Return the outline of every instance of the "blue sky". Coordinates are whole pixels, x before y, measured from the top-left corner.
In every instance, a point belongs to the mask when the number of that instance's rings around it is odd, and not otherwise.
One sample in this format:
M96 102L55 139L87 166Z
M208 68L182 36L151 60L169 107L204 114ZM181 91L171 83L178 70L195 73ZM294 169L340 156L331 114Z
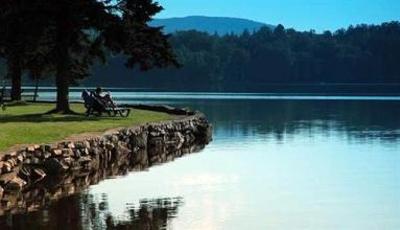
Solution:
M317 31L330 30L346 27L351 24L358 24L362 23L377 24L385 21L400 20L400 0L157 0L165 9L162 13L158 14L156 18L179 17L194 15L218 16L237 17L250 19L271 24L282 24L289 28L294 28L300 30L316 29Z

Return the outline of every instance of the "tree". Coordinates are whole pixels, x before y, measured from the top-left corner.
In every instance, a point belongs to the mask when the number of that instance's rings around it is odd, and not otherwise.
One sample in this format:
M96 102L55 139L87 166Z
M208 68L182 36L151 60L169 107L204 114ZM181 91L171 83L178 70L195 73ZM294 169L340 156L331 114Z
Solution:
M8 77L12 79L11 100L21 100L21 87L22 65L22 56L25 50L25 39L23 31L24 30L23 19L26 15L23 15L26 10L27 6L23 4L19 1L4 1L0 7L1 14L0 21L0 35L1 33L0 41L1 51L0 55L7 59L7 67Z
M88 76L90 68L97 60L104 59L104 51L108 50L115 54L124 54L127 58L126 66L134 68L137 64L143 71L155 67L162 67L170 65L178 65L165 35L161 33L161 28L148 27L147 22L163 8L151 0L66 0L42 0L42 11L46 16L47 21L43 21L46 29L46 36L50 38L52 49L50 53L54 61L57 92L57 103L54 112L67 113L71 112L69 105L69 86L78 79Z
M57 88L57 103L54 112L68 113L72 112L69 107L69 86L90 74L90 67L98 61L105 62L105 53L122 54L126 59L126 65L131 68L138 66L141 70L147 70L156 67L179 66L168 42L168 37L162 33L160 27L150 27L148 23L156 13L162 10L161 6L151 0L4 0L0 6L0 54L7 59L8 70L13 82L13 99L20 99L21 91L21 75L25 69L37 77L47 69L53 69L55 74L55 84Z
M0 56L7 60L7 67L8 77L11 78L12 85L11 92L11 100L21 100L21 94L22 76L27 67L28 55L30 58L31 67L35 62L35 54L34 50L37 50L37 46L43 37L43 27L40 27L42 21L47 20L40 14L41 8L40 2L36 0L4 0L0 6Z
M300 32L293 29L286 29L281 25L272 30L267 27L260 28L260 30L250 34L246 32L242 34L213 35L196 31L182 31L174 33L170 41L180 61L184 66L181 70L152 71L139 79L125 81L124 78L115 79L113 86L140 85L140 87L156 86L167 87L172 90L223 90L227 91L246 90L261 90L260 85L273 83L288 84L299 83L303 84L340 83L381 83L388 84L400 82L400 70L399 66L400 54L400 22L392 22L379 25L359 25L340 30L333 33L328 31L319 34L314 31ZM392 91L398 92L398 86L392 85Z

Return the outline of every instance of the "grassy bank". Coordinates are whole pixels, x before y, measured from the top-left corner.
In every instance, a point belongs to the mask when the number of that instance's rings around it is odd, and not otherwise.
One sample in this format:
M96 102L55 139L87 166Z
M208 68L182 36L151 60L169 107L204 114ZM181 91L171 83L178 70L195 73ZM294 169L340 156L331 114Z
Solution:
M172 119L173 116L163 113L141 110L133 110L128 118L112 117L87 117L83 116L84 110L83 104L71 104L73 110L83 115L61 115L57 114L51 115L44 115L43 113L54 108L54 104L32 104L13 106L9 106L6 111L0 111L0 151L3 151L13 146L23 144L32 144L49 143L61 140L73 135L90 132L101 132L108 129L141 124L148 122L152 122Z

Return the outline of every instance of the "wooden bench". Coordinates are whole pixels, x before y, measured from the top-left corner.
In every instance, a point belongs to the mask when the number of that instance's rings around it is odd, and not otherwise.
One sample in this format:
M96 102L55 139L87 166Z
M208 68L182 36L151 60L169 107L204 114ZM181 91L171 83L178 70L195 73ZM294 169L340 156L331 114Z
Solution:
M109 98L107 102L95 96L94 92L88 91L89 90L84 90L81 96L84 101L84 104L87 110L86 113L87 117L88 116L92 115L101 116L102 113L107 113L109 116L114 117L118 115L122 117L128 117L131 111L130 108L117 107L110 97Z
M109 116L114 117L118 115L122 117L128 117L131 111L129 108L126 108L116 107L114 108L105 108L105 109Z

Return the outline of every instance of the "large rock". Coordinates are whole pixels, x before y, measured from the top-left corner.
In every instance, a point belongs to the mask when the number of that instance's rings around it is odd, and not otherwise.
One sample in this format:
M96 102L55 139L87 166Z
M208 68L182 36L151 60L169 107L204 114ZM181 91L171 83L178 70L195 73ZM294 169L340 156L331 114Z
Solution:
M1 175L0 178L0 184L3 185L7 184L10 181L16 177L17 177L18 172L14 171L7 173Z
M33 169L31 173L31 177L33 181L39 181L43 179L46 175L46 174L43 170L39 168L34 168L36 169Z
M180 144L184 143L185 142L185 138L184 135L183 135L179 132L175 132L173 138L173 139L179 143Z
M51 152L53 156L61 156L62 154L62 150L60 149L52 149Z
M2 167L2 173L7 173L12 171L12 165L8 162L3 162Z
M26 151L31 153L35 151L35 146L30 146L26 148Z
M62 149L62 156L67 157L73 156L74 154L73 150L70 148L66 148Z
M41 160L37 157L32 157L31 160L31 164L40 164L41 162Z
M45 160L44 167L45 171L49 174L59 174L64 172L68 170L68 166L67 166L58 160L59 159L52 158Z
M21 167L18 173L18 177L19 177L29 183L30 182L31 174L31 169L27 167L23 166L24 167Z
M24 188L23 187L28 183L22 179L18 177L15 177L5 185L5 190L8 191L20 191Z
M144 132L136 135L132 135L131 140L131 145L139 148L145 148L147 145L147 134Z
M164 138L162 137L151 137L153 138L149 138L148 143L152 146L163 146L164 144Z
M90 148L91 146L89 141L78 141L80 142L75 142L75 148L77 149Z
M24 161L24 157L23 154L19 154L16 158L18 164L22 163Z

